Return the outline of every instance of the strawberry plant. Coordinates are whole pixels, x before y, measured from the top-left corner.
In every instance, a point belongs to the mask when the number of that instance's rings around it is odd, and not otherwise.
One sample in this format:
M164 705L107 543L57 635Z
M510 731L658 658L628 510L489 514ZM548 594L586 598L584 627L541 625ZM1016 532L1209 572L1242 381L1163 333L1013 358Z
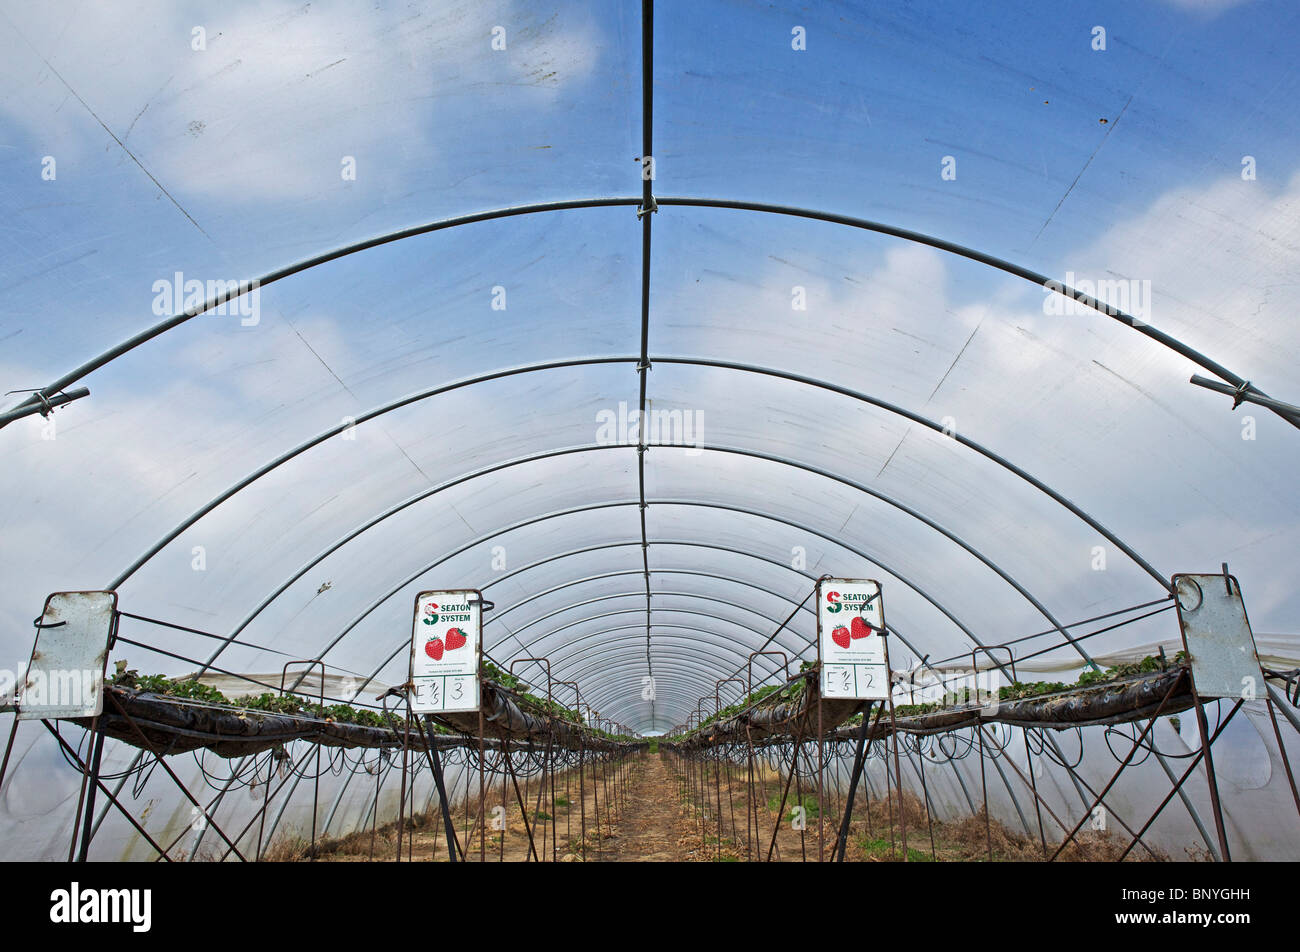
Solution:
M190 700L237 709L313 718L341 723L377 728L387 728L391 726L378 712L341 703L324 705L295 695L269 692L230 699L216 688L193 679L172 679L162 675L140 675L136 670L125 670L125 664L119 662L117 674L107 683L147 693ZM435 733L448 733L445 728L435 724Z

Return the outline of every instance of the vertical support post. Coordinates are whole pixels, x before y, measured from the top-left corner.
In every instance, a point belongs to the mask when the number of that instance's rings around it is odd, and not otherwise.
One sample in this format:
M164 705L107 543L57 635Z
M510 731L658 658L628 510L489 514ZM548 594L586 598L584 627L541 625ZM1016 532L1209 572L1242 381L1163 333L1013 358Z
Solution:
M485 764L485 740L484 733L485 729L484 716L480 707L478 715L479 767L479 790L478 821L480 825L480 863L486 863L486 819L485 815L486 793Z
M425 724L426 751L429 755L431 768L440 802L440 810L443 821L450 863L458 862L458 846L448 800L440 757L436 742L436 736L433 731L431 718L426 717Z
M1041 811L1035 777L1033 756L1028 739L1028 728L1021 728L1026 751L1027 770L1031 784L1031 788L1035 799L1035 809L1038 828L1040 835L1040 841L1044 860L1047 856L1047 851Z
M1300 815L1300 794L1297 790L1296 781L1292 769L1283 738L1280 731L1273 705L1273 700L1266 692L1265 701L1277 742L1281 759L1282 759L1297 811Z
M823 705L819 695L817 708L818 756L817 800L819 810L818 819L818 862L823 862L825 858L824 814L825 810L824 772L825 765L824 748L824 728Z
M79 801L78 819L84 820L77 859L78 863L85 863L92 835L95 795L98 785L104 737L97 729L99 718L95 717L92 721L93 749L89 771L83 775L82 795L85 799L84 815ZM76 831L74 826L74 837L76 837Z
M746 855L747 861L754 861L753 838L753 832L757 827L757 816L754 786L755 782L754 759L754 749L751 731L746 721L747 762L748 768L747 801L747 826Z
M841 822L833 850L835 862L844 862L847 839L852 818L852 812L865 755L865 742L869 729L871 708L875 702L869 701L862 713L862 723L857 733L854 763Z
M1188 674L1193 700L1201 746L1204 756L1207 778L1216 833L1223 861L1232 862L1227 840L1212 754L1207 722L1196 687L1194 674L1189 670Z

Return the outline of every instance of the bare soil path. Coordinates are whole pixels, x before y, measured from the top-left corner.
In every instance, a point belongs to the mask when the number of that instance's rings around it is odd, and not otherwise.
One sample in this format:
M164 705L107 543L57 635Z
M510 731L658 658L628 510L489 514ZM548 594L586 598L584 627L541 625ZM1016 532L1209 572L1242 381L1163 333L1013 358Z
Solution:
M693 851L685 840L687 832L677 781L670 775L661 756L657 754L644 754L633 762L625 809L616 827L616 836L602 858L608 861L627 862L670 862L691 860Z

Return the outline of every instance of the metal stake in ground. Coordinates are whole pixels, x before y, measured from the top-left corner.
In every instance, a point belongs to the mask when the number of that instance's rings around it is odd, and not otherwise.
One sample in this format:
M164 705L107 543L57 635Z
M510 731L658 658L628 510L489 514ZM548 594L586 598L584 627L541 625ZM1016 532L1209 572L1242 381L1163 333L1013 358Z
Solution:
M894 746L894 757L896 781L899 795L899 807L903 860L907 862L907 830L901 770L898 753L898 738L893 695L892 673L889 662L888 631L884 624L882 604L882 624L881 637L884 650L887 684L886 690L891 723L891 734Z
M440 802L440 810L443 820L450 862L457 863L459 846L456 836L445 786L441 761L437 747L431 718L426 715L425 724L426 752L429 756L430 764Z
M834 848L835 862L844 862L846 843L851 821L853 808L865 753L865 742L869 729L871 708L874 702L869 701L862 713L862 722L856 738L855 758L842 819Z

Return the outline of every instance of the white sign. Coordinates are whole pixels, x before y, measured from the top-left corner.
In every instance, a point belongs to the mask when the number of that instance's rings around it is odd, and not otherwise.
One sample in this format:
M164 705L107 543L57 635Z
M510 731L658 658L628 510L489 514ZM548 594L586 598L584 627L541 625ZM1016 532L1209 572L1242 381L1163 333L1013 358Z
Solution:
M852 579L822 579L817 584L818 621L821 667L820 689L823 697L857 699L888 699L890 686L883 634L885 624L880 584L874 580Z
M480 705L478 672L479 662L482 600L479 592L472 590L421 592L416 599L413 627L410 675L413 688L410 707L414 713L433 713L457 711L477 711Z
M1238 698L1254 701L1265 689L1255 643L1239 585L1234 577L1214 574L1178 574L1173 577L1177 599L1177 609L1197 693L1202 698Z
M49 596L40 619L36 642L18 699L18 720L91 717L101 714L103 707L102 688L109 642L115 621L117 594L111 591L55 593Z

